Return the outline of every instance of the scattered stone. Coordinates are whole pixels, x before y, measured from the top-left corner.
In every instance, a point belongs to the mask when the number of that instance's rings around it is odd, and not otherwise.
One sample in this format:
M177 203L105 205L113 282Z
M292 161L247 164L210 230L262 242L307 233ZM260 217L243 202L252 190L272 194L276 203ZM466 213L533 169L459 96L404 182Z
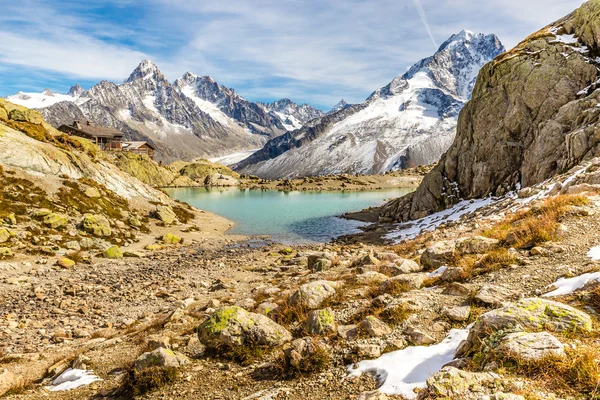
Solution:
M263 302L257 306L256 311L258 313L267 316L278 308L278 304L271 302Z
M355 346L355 350L358 356L362 358L375 359L381 356L381 349L379 345L371 344L358 344Z
M161 237L161 241L165 244L178 244L182 242L182 239L174 234L168 233Z
M458 306L450 308L443 309L442 315L448 317L451 321L456 322L463 322L469 320L471 310L469 305L462 306Z
M171 344L170 337L166 336L156 335L151 335L145 339L145 343L147 350L152 351L160 348L171 349Z
M396 260L394 264L385 264L380 267L380 272L393 277L402 274L406 274L420 272L423 270L423 267L414 261L412 260L400 258L401 259Z
M358 330L356 325L341 325L337 327L337 332L338 336L345 340L352 340L356 338L358 334Z
M68 218L65 216L58 214L54 213L50 213L46 215L45 215L42 220L43 224L53 229L59 229L65 227L68 223Z
M133 251L124 251L123 253L123 257L128 258L142 258L144 255L142 253Z
M115 245L108 248L103 252L104 257L111 259L118 259L123 257L120 247Z
M57 265L63 268L69 268L73 267L76 263L76 262L68 258L64 257L57 261Z
M394 330L385 323L373 316L367 316L358 326L359 332L367 335L371 337L380 337L390 335Z
M264 315L251 313L239 307L233 306L229 306L220 308L211 316L204 321L198 328L198 335L200 342L209 347L217 348L224 345L230 347L249 345L266 346L275 346L280 345L291 340L292 336L287 330Z
M322 310L317 310L310 312L307 319L305 323L305 330L308 334L315 335L327 335L336 332L336 325L334 316L333 312L330 307Z
M23 383L23 379L8 370L4 368L0 368L0 397L12 389L17 388Z
M448 263L455 257L456 251L456 246L455 241L441 241L435 243L427 248L421 256L421 264L428 270L434 270Z
M354 266L360 267L362 266L377 265L379 262L379 260L373 256L369 254L368 254L359 259L354 262Z
M139 372L150 367L173 368L177 368L189 363L187 357L179 353L161 347L153 351L142 354L134 363L134 371Z
M177 217L175 213L172 209L171 207L165 206L160 206L155 210L154 215L155 217L161 221L166 225L170 225L174 224L177 219Z
M437 341L429 335L419 330L413 328L409 328L404 332L408 339L411 343L417 346L430 345Z
M93 187L88 187L84 192L85 195L90 198L99 198L101 197L101 193L100 192L97 188Z
M432 375L427 381L427 386L426 391L430 398L441 398L471 400L478 400L482 394L489 393L489 388L495 388L500 378L498 375L488 372L480 373L464 371L448 365Z
M452 282L454 283L449 284L446 289L441 293L445 295L460 297L468 296L471 294L471 290L469 288L462 284L457 282Z
M514 296L514 292L506 288L498 286L484 285L475 296L475 300L481 303L488 305L497 306L508 300Z
M456 244L456 248L460 254L481 254L486 253L491 250L499 246L499 240L494 239L481 236L476 236L474 237L457 239Z
M537 246L535 247L534 247L530 250L530 254L533 256L543 256L547 255L547 251L544 248Z
M356 282L363 285L376 284L380 284L389 279L389 277L381 273L373 271L368 271L364 273L356 276Z
M463 279L465 276L465 272L463 268L461 267L449 267L444 270L444 271L441 276L440 279L445 282L455 282L455 281Z
M532 333L520 332L512 333L505 336L497 348L498 352L507 353L519 360L524 360L528 361L535 360L540 360L550 355L565 356L564 345L554 336L547 332Z
M304 306L310 309L318 308L326 299L332 296L336 293L335 287L339 285L338 283L330 281L320 280L322 281L315 281L304 284L290 296L289 300L292 306Z
M1 228L0 231L0 243L4 243L8 241L11 237L12 236L11 232L7 229L5 228Z
M85 214L82 222L82 226L84 231L93 235L97 237L109 237L112 235L112 231L110 227L110 223L108 222L107 218L102 215Z
M379 286L378 290L380 294L388 293L392 294L399 291L407 291L413 289L420 289L428 274L420 273L415 274L409 274L399 275L389 279L385 281Z

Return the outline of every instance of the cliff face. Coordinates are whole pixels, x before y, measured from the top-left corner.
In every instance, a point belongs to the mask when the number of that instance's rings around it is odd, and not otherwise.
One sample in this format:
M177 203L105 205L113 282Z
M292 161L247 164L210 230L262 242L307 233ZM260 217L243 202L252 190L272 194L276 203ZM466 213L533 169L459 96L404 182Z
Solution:
M484 66L478 77L471 100L460 113L456 137L452 145L415 193L392 202L384 207L382 216L402 221L419 218L450 206L463 199L505 194L509 190L532 185L574 166L583 160L599 153L600 127L597 123L600 116L600 91L595 91L600 82L600 0L590 0L575 12L531 35L513 49Z

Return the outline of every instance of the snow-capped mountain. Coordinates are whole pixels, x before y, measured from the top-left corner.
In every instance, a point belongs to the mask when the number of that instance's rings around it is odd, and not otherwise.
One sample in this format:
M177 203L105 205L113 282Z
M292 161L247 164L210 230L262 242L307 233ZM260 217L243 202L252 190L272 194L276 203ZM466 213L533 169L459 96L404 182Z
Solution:
M217 157L262 147L267 140L286 132L283 121L259 105L244 99L233 90L220 85L209 77L199 77L189 72L173 83L169 82L154 63L144 60L122 84L103 81L86 91L79 85L72 86L68 94L53 93L46 89L43 93L20 93L7 97L12 102L40 110L48 122L57 127L63 124L72 124L74 120L89 120L98 125L113 127L124 132L130 140L147 140L157 147L157 158L166 161L177 159L192 159L200 157Z
M324 115L324 113L307 104L299 105L286 98L270 103L259 103L262 107L272 114L276 116L283 122L283 126L289 131L301 128L306 122Z
M174 86L177 91L190 99L203 111L225 126L234 124L243 126L253 133L274 137L286 131L281 120L264 110L260 105L247 100L237 94L235 90L220 85L208 76L200 76L187 72L183 77L176 80Z
M455 135L459 112L470 98L480 68L506 50L496 36L462 31L448 39L434 55L419 62L403 75L395 78L386 86L377 90L363 103L346 107L310 122L300 129L271 140L261 150L234 166L238 171L268 178L273 178L342 173L382 173L386 171L435 162L449 147Z
M327 114L331 114L349 107L351 105L348 103L343 99L340 101L335 105L333 107Z

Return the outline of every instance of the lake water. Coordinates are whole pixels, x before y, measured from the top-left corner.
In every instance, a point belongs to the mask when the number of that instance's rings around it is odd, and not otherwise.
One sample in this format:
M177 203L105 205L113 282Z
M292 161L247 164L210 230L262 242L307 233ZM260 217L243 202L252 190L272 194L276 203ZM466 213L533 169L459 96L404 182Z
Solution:
M227 233L251 236L270 235L273 240L290 244L326 242L343 235L359 232L358 227L366 224L336 217L344 213L361 210L369 207L382 205L386 201L403 195L413 190L407 188L378 191L356 192L293 192L267 191L232 188L174 188L165 190L172 197L201 209L217 214L235 222L235 226Z

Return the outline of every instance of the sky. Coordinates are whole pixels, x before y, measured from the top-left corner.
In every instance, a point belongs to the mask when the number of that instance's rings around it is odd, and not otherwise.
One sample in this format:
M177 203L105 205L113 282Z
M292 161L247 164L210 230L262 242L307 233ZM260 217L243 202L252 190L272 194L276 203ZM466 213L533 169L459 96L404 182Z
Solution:
M210 0L24 0L16 2L0 1L2 11L0 18L0 97L23 91L40 92L47 88L54 92L65 93L77 82L87 89L102 80L121 83L143 59L151 59L172 82L187 71L202 75L209 75L219 83L232 88L251 101L272 101L286 97L298 103L308 103L327 111L342 98L351 103L361 102L376 89L385 85L417 61L432 54L451 35L465 29L480 33L495 33L509 49L528 35L569 13L582 4L582 0L243 0L214 1Z

